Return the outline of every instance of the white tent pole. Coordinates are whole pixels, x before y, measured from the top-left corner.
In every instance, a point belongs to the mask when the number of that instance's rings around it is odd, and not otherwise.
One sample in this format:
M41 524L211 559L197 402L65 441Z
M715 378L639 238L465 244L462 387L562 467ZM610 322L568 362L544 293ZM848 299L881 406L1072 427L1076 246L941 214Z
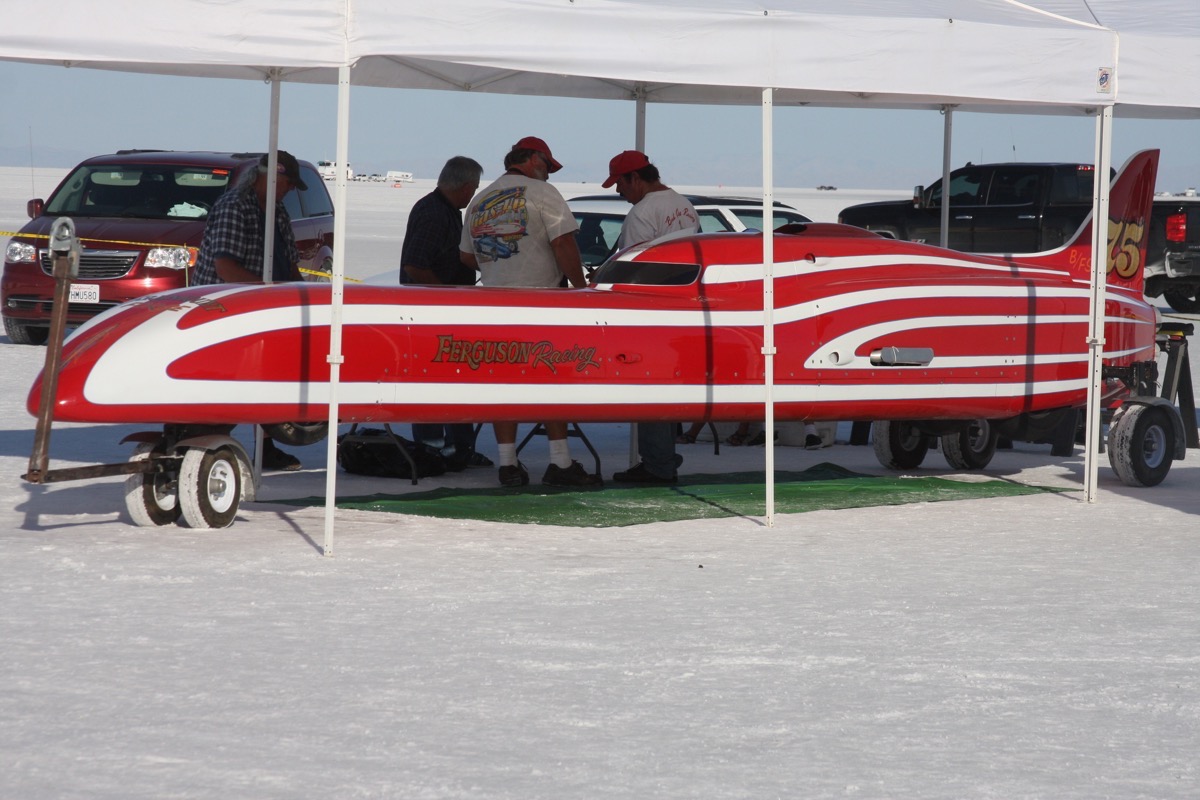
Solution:
M775 488L774 483L775 455L773 446L775 433L773 392L775 344L773 324L774 298L773 288L774 242L773 207L774 199L773 176L773 89L765 88L762 95L763 199L763 286L764 342L762 352L764 356L765 411L764 418L765 464L765 521L767 527L774 527Z
M944 116L943 137L942 190L942 199L940 211L940 247L948 248L949 230L949 199L950 195L949 188L952 154L953 106L945 104L942 108Z
M275 239L274 232L276 216L276 204L269 200L275 197L275 189L277 182L278 148L281 87L280 70L273 68L270 72L270 114L266 196L268 200L265 205L265 216L263 266L262 274L264 283L273 283L273 271Z
M270 99L267 178L267 198L274 198L277 181L278 145L281 96L281 70L273 68L269 71L270 81ZM274 202L267 202L265 208L263 261L262 270L263 282L267 284L273 282L273 271L275 238L273 234L275 227L276 210ZM263 431L261 426L253 426L254 434L254 459L252 480L255 488L261 484L263 452Z
M638 84L635 90L635 138L634 149L645 152L646 127L646 99L643 84ZM634 468L640 461L638 442L638 435L639 423L634 422L629 425L629 466Z
M1085 436L1085 498L1088 503L1096 502L1099 451L1101 428L1100 424L1104 335L1105 305L1109 243L1108 232L1112 146L1111 137L1112 105L1103 107L1097 116L1096 127L1092 238L1092 258L1090 282L1090 311L1087 343L1089 348L1089 376Z
M639 85L636 95L635 142L635 149L645 153L646 139L646 97L644 89Z
M349 156L348 151L350 83L350 67L343 64L338 73L336 156L336 172L333 268L331 278L330 349L327 359L330 369L329 396L329 434L327 440L326 490L324 556L332 556L334 543L334 514L336 505L337 451L337 435L339 419L338 385L340 378L340 366L343 362L342 347L342 320L344 285L348 175Z

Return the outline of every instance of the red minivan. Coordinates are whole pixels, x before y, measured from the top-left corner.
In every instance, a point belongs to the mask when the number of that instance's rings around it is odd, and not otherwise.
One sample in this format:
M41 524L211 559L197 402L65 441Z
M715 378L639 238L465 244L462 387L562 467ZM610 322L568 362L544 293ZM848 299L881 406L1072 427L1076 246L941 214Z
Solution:
M82 246L78 276L72 280L67 323L74 326L126 300L189 285L209 210L225 189L236 184L246 170L255 169L262 153L235 153L128 150L88 159L73 169L46 200L30 200L27 209L31 220L7 245L0 289L0 311L8 338L15 344L41 344L47 340L55 287L47 245L49 229L58 217L71 217ZM308 189L290 191L283 200L292 222L303 269L328 273L332 262L334 205L315 166L300 160L301 175Z

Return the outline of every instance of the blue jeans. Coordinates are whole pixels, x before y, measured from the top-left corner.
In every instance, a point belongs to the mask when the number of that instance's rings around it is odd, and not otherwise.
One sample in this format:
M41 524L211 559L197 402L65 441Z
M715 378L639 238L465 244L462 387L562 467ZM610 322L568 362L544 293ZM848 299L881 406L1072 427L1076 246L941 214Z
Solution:
M453 448L455 452L462 453L473 452L475 440L474 425L470 423L443 424L439 423L413 423L412 428L412 436L415 441L420 442L435 443L441 439L443 449Z
M660 422L638 423L638 450L642 462L650 473L660 478L671 478L676 476L678 468L683 463L683 458L675 453L676 423Z

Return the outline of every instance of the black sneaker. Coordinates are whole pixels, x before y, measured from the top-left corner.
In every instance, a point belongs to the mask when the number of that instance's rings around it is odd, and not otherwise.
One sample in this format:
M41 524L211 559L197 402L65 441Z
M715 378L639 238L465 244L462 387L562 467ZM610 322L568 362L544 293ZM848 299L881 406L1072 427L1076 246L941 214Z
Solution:
M805 449L810 450L815 450L820 449L824 446L823 441L820 436L813 434L807 434L805 441Z
M471 451L467 459L467 466L472 467L489 467L494 466L493 461L485 455L476 451Z
M517 487L529 484L529 475L522 463L518 462L518 464L502 466L499 469L499 481L502 486L509 487Z
M551 462L541 480L544 485L563 487L581 487L586 488L603 487L603 482L600 476L587 473L580 463L574 460L568 468L561 468Z
M613 480L617 482L659 485L677 484L677 476L663 477L650 472L644 463L640 463L628 470L622 472L618 472L613 475Z
M298 471L302 468L298 458L279 449L271 439L264 439L263 445L262 466L263 470L280 471Z

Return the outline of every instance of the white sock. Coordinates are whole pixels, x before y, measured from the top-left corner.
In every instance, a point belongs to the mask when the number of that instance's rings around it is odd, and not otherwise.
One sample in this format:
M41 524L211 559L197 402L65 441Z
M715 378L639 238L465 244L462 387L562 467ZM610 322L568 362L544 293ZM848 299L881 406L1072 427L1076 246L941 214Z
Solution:
M497 444L499 466L514 466L518 464L517 451L516 443L501 444Z
M572 462L569 451L568 439L548 440L550 458L551 462L561 468L569 468Z

